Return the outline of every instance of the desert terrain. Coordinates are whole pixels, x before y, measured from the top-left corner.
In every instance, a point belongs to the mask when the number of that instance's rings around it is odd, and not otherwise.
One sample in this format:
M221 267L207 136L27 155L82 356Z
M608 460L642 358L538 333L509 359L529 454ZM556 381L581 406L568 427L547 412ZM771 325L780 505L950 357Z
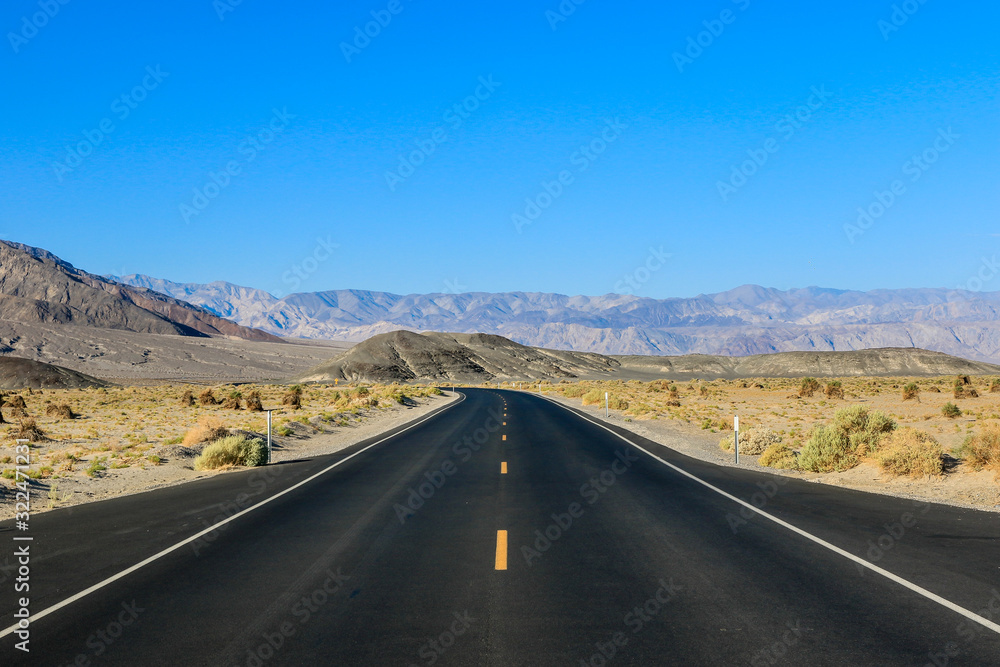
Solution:
M273 409L273 463L331 453L415 419L453 399L432 388L411 386L305 387L297 400L299 406L284 404L295 391L280 385L205 386L164 384L153 386L107 387L9 392L3 396L4 440L12 445L17 437L31 439L31 459L26 474L34 481L34 512L143 491L179 483L233 468L227 464L215 470L195 470L196 457L213 441L233 433L265 440L266 413L247 410L248 398L257 394L263 408ZM15 484L13 447L0 454L0 481L6 494ZM5 514L13 513L13 502L5 504ZM213 405L205 392L211 392Z
M776 378L677 382L603 381L541 383L542 394L604 418L604 392L609 393L610 421L689 456L723 465L736 465L732 448L734 415L739 415L743 448L751 430L766 429L766 444L778 450L787 447L798 461L817 427L831 427L840 411L863 408L868 414L881 413L893 423L893 431L904 434L920 432L919 441L928 443L929 456L940 456L940 467L929 474L924 469L908 470L893 458L882 464L877 448L887 447L889 434L837 470L820 472L799 468L761 464L761 452L740 454L740 466L872 492L1000 511L1000 461L996 438L1000 424L1000 380L996 377L969 377L944 376L928 378L902 377L861 377L824 380L810 395L802 395L802 379ZM970 450L970 442L983 442L993 447L993 457L979 462ZM916 396L904 399L904 389L916 387ZM955 380L961 381L960 399L955 396ZM949 404L958 410L945 413ZM826 387L836 388L828 397Z

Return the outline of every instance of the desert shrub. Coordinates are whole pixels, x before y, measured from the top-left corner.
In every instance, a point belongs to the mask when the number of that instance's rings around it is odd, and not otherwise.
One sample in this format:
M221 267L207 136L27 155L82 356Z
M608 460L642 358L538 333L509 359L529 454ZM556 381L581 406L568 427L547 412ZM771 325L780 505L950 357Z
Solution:
M857 454L863 456L878 449L880 440L884 435L893 431L897 426L896 422L883 412L877 411L869 411L866 406L854 405L837 411L834 416L833 427L844 435Z
M572 385L567 387L563 391L563 395L569 398L578 398L582 396L587 390L583 387L579 385Z
M734 443L734 437L723 437L719 442L719 448L725 451L732 451Z
M248 394L246 401L246 410L253 412L263 412L263 407L260 392L255 390Z
M39 442L47 439L45 433L39 428L35 419L28 417L21 420L18 426L14 431L16 439L26 439L32 442Z
M205 406L213 406L218 404L218 401L215 397L211 389L207 389L199 394L198 401L200 405Z
M28 417L27 406L23 397L17 394L14 394L9 397L7 401L7 405L11 410L11 417L20 418Z
M241 435L232 435L216 440L206 447L201 454L194 461L194 469L199 470L210 470L232 465L245 466L260 466L266 463L267 452L265 443L261 439L248 437Z
M816 391L820 389L820 383L815 378L807 377L801 380L799 392L799 396L804 398L807 397L812 397Z
M769 447L777 443L781 440L780 436L769 428L764 426L754 426L740 432L740 452L750 455L760 455Z
M627 410L629 407L629 402L625 400L618 397L613 396L609 396L608 403L608 408L616 410Z
M604 400L604 392L597 389L593 389L582 395L582 405L596 405L603 404Z
M828 399L844 399L844 392L842 384L840 381L830 381L825 388L825 394Z
M915 399L919 400L919 395L920 391L918 386L915 382L910 382L903 387L902 398L904 401L908 400Z
M985 468L990 468L1000 473L1000 425L990 424L985 427L978 433L968 436L962 445L958 453L966 463L976 470L981 470Z
M676 400L679 398L679 391L676 385L669 385L668 392L671 400Z
M759 465L780 469L798 469L799 465L796 453L785 444L777 442L765 449L758 460Z
M293 385L284 395L282 399L282 404L296 410L301 408L301 398L303 393L303 389L301 385ZM358 396L367 395L367 389L362 387L358 389L357 394ZM362 389L365 392L362 394Z
M709 395L709 391L707 387L708 386L702 385L699 388L699 395L702 397L708 397Z
M46 416L55 417L59 419L76 419L78 415L74 412L68 404L49 404L46 408Z
M189 388L183 392L180 402L181 406L186 407L191 407L195 405L195 401L193 393Z
M5 398L3 394L0 394L0 424L2 424L6 423L3 416L2 409L5 405Z
M234 390L229 393L222 403L223 409L238 410L242 408L242 394L238 391Z
M927 388L927 391L934 393L941 393L941 389L934 385L932 385Z
M960 408L954 404L948 401L941 409L942 415L948 418L955 418L960 417L962 413Z
M182 441L182 445L187 446L217 440L228 435L228 429L222 426L221 422L216 418L208 417L199 421L198 424L187 432Z
M969 375L960 375L956 377L955 384L963 386L971 386L972 384L971 379Z
M858 465L858 459L854 452L855 448L851 443L849 437L841 430L834 427L818 426L813 431L798 457L798 464L801 469L816 472L844 471Z
M1000 378L992 379L989 389L989 393L1000 393Z
M916 477L930 475L940 475L943 471L943 451L941 445L928 434L909 427L905 427L897 430L887 436L873 457L883 471L896 475L908 475Z
M681 405L680 400L670 399L665 402L666 407L680 407Z

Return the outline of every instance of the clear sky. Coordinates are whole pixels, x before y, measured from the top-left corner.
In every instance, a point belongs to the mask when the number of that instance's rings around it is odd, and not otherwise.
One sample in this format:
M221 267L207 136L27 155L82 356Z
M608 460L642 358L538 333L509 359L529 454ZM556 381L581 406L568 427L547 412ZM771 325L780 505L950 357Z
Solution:
M255 0L182 0L166 3L65 0L8 0L0 11L0 86L0 237L41 246L94 273L140 273L191 283L224 280L278 292L352 288L408 293L451 291L549 291L570 294L634 293L658 298L720 291L747 283L783 288L813 285L855 289L964 286L1000 291L1000 271L982 267L1000 251L1000 60L998 3L925 1L816 3L715 0L689 3L528 0L465 2L402 0L278 3Z

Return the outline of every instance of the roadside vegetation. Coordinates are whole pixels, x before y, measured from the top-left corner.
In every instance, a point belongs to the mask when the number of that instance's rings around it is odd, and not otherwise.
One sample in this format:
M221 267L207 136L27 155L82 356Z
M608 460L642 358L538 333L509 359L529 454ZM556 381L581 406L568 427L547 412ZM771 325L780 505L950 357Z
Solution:
M820 380L813 378L758 378L734 380L632 381L541 382L543 392L581 400L583 404L603 407L605 391L610 395L610 407L627 420L668 420L720 434L719 449L733 451L732 418L739 413L742 428L740 435L741 454L760 457L757 463L769 467L819 473L842 472L867 462L889 476L937 477L961 462L960 471L993 470L1000 476L1000 378L962 376L927 378L887 378L857 377Z
M442 393L435 387L403 385L346 385L305 385L294 387L260 384L233 386L162 385L139 387L116 387L67 390L31 390L0 392L0 439L12 445L16 438L32 441L32 453L29 474L33 479L55 479L67 477L100 477L125 468L152 468L175 455L179 446L202 456L195 465L205 470L238 465L256 465L254 434L266 433L265 409L273 409L275 437L302 437L363 422L370 413ZM0 479L14 481L14 457L0 455ZM287 405L285 400L291 393L296 398Z

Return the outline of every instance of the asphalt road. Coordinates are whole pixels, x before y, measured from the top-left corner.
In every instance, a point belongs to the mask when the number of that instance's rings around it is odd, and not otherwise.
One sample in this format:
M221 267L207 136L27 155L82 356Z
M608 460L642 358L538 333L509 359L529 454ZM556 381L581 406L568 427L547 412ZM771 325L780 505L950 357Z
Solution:
M1000 622L1000 523L998 515L851 491L702 463L612 427L662 460L654 459L588 419L535 395L470 388L465 400L373 447L370 440L336 455L219 476L171 488L47 513L31 518L30 602L33 613L49 608L215 525L215 529L31 623L30 655L14 650L15 635L1 638L3 665L408 665L1000 665L1000 634L961 614L963 609ZM15 623L12 521L0 523L2 598L0 629ZM723 493L750 503L787 525L756 515ZM898 580L863 567L848 556L864 559Z

